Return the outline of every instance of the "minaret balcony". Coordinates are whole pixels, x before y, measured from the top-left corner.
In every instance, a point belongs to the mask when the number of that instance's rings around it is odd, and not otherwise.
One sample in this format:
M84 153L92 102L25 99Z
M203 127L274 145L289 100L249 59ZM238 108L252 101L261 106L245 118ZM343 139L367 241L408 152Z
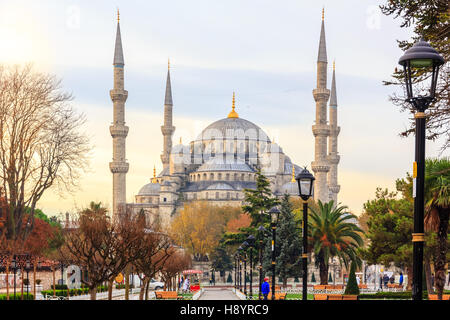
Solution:
M340 161L340 156L336 154L332 154L328 155L327 159L330 164L337 165Z
M316 102L321 101L328 101L330 94L330 90L326 88L315 88L317 89L313 89L313 96Z
M109 163L110 171L113 173L127 173L129 169L129 164L125 162L114 162L114 161Z
M175 130L175 127L173 126L161 126L161 131L163 135L172 135Z
M314 161L313 163L312 161L311 167L314 172L327 172L331 169L330 168L328 164L329 163L322 162L318 162Z
M114 102L119 101L124 102L126 101L128 96L128 92L127 90L117 89L114 89L110 90L110 96L112 101Z
M339 135L340 131L340 127L338 125L338 127L331 125L330 126L330 136L335 137L337 137Z
M314 136L329 136L330 134L330 129L329 125L323 124L317 124L312 126L312 131Z
M128 133L130 127L122 125L117 125L117 124L109 127L111 135L113 138L118 137L126 137Z
M340 185L329 185L328 188L331 192L336 193L338 193L340 190Z

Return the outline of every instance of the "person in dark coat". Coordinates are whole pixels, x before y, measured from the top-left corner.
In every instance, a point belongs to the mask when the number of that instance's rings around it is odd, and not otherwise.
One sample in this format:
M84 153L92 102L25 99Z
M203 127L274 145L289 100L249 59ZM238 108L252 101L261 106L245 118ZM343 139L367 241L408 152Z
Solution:
M263 295L263 300L267 300L268 295L270 291L270 286L268 282L269 278L265 277L267 278L264 278L264 281L261 286L261 291Z
M389 281L389 276L386 274L385 273L383 277L384 287L387 288L387 285Z
M402 285L403 285L403 275L401 271L400 273L399 284Z

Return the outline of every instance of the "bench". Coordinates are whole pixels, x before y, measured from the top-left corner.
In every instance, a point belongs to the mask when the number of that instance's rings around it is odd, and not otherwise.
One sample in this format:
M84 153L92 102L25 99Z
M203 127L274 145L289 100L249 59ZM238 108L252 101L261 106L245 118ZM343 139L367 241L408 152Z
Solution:
M156 300L157 299L171 299L182 300L183 298L183 296L177 295L179 294L175 291L155 291Z
M275 300L286 300L286 295L288 294L284 293L277 293L276 291L275 296ZM268 295L267 299L270 300L272 299L272 296L271 291Z
M388 283L387 286L388 288L403 289L403 285L397 284L392 284Z
M314 294L314 300L358 300L358 296L356 295L350 295L332 294Z
M326 286L324 285L314 285L313 288L315 290L325 290L326 288Z
M428 300L438 300L438 295L436 294L429 294L428 296ZM443 294L442 299L443 300L450 300L450 295L448 294Z
M359 284L358 287L360 289L368 289L368 288L367 284Z
M344 288L344 286L342 285L325 285L325 289L328 290L339 290Z

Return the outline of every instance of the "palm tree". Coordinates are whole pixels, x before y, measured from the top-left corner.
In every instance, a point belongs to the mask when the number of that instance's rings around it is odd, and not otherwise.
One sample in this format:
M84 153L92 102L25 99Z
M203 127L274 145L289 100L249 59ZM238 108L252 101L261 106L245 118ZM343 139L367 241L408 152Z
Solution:
M317 208L311 208L310 213L310 221L308 225L310 232L308 236L308 243L311 243L311 248L315 258L315 264L319 267L320 277L320 284L328 284L328 270L329 260L335 257L348 268L349 262L354 261L357 265L361 266L361 261L357 254L357 248L363 245L363 240L361 236L363 232L357 225L349 221L357 217L346 212L347 206L335 206L333 201L323 204L319 199Z
M426 204L425 227L427 231L436 232L438 242L435 263L435 283L438 295L438 299L442 301L442 296L445 282L446 260L448 235L447 234L449 221L450 205L450 158L444 158L442 159L427 159L425 163L425 193Z

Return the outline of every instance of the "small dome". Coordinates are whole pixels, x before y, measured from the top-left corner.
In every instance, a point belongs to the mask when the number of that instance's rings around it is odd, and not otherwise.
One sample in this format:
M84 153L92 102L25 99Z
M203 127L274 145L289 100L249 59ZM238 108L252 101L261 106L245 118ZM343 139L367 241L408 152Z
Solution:
M298 196L299 194L298 186L297 182L289 182L285 184L279 190L281 194L287 194L293 196Z
M139 191L138 196L157 195L159 195L160 191L160 184L158 183L151 183L144 185Z
M239 160L232 159L232 161L228 163L224 162L222 157L218 157L211 159L206 162L197 169L197 172L214 171L231 171L250 172L254 172L254 170L248 165L244 162Z

